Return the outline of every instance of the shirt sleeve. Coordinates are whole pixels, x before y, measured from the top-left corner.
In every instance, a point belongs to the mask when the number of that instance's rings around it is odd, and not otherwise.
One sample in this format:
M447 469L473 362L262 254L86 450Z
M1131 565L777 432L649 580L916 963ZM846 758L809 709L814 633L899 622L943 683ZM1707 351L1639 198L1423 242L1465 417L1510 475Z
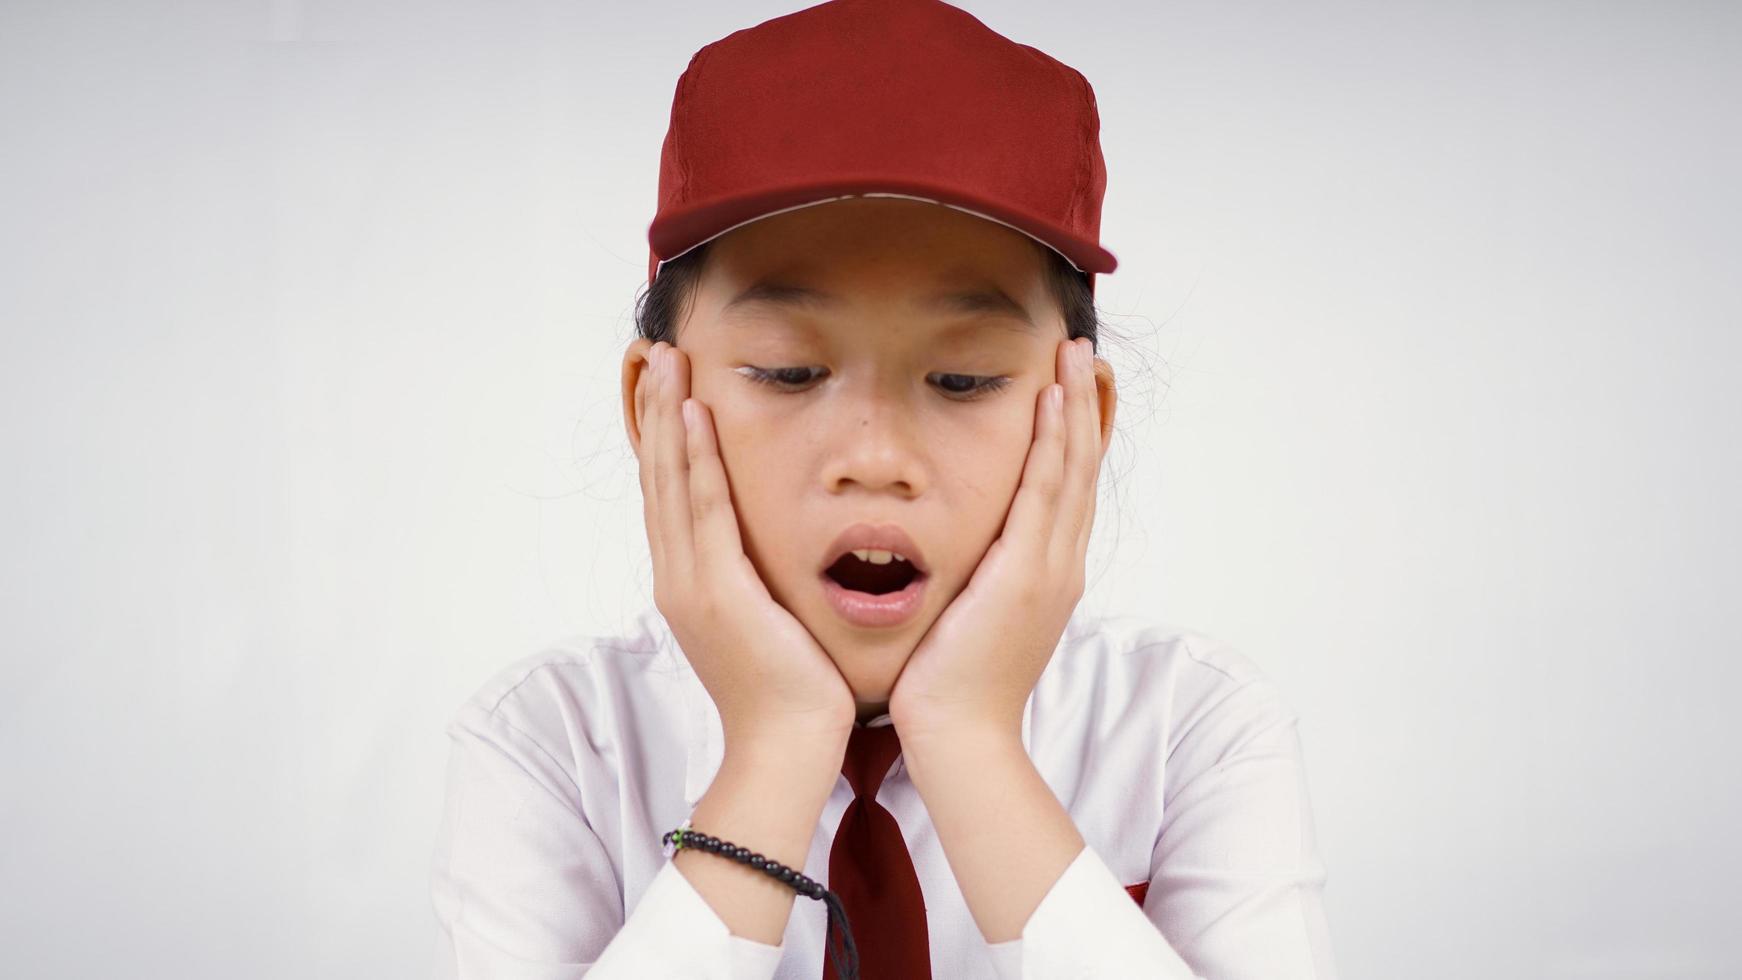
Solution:
M1141 976L1175 980L1336 980L1323 901L1326 870L1316 845L1296 716L1260 682L1222 698L1196 721L1168 754L1182 775L1169 781L1164 817L1154 852L1144 904L1140 907L1093 849L1085 847L1044 897L1017 939L989 946L999 980Z
M1086 845L1055 881L1025 925L1020 938L988 946L999 980L1063 980L1121 976L1140 976L1162 980L1201 980L1177 954L1094 850Z
M431 893L439 928L435 975L438 980L634 980L655 976L686 980L771 980L784 949L735 935L668 858L627 916L614 865L602 840L585 819L575 782L534 740L499 718L469 705L451 723L446 798L434 852Z

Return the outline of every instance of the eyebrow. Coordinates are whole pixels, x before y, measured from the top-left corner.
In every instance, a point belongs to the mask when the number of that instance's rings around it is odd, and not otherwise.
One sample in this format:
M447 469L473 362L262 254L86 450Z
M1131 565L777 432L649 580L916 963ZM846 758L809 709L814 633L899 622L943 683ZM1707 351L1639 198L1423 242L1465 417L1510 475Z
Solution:
M946 290L927 296L921 303L922 307L946 313L995 316L1016 321L1024 332L1040 330L1028 310L996 285ZM841 297L814 288L765 278L752 284L728 301L721 311L725 314L759 305L777 308L821 311L839 308L844 302Z

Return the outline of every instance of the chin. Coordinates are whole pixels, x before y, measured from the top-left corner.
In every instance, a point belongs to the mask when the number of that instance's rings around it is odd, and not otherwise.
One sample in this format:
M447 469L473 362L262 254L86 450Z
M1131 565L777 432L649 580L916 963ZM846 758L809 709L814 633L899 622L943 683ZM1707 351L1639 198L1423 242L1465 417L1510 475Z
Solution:
M885 695L913 652L915 644L906 637L891 637L873 645L851 639L821 641L825 650L857 693L869 695L878 684L872 683L874 678L887 678L883 686Z
M872 640L855 634L843 624L837 624L837 632L830 634L813 632L826 653L835 664L860 702L878 702L887 700L897 678L916 646L918 633L912 628L895 633L885 633Z

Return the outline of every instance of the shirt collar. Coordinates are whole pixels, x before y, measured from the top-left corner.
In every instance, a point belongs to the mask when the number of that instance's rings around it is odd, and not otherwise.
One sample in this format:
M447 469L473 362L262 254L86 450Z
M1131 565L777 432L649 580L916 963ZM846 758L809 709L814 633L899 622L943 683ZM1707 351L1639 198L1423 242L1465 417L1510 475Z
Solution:
M683 715L685 753L684 799L686 808L693 808L713 781L723 760L724 748L723 724L715 703L687 661L664 618L650 606L649 624L656 629L660 648L666 653L681 691L685 708ZM1024 706L1020 735L1025 752L1032 753L1032 715L1035 696L1032 690ZM890 716L885 712L866 723L872 727L891 724ZM1040 680L1044 682L1057 662L1059 650L1055 652ZM895 773L901 772L904 764L898 756Z

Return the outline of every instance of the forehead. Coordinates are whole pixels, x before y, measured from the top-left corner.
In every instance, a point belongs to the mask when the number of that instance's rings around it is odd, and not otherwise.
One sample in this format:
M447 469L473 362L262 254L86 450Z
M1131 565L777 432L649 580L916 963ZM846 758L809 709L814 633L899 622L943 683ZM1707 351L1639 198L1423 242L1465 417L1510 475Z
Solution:
M897 263L904 258L912 265L935 268L940 261L955 266L995 268L1013 266L1038 270L1039 243L1013 228L952 207L903 198L844 198L773 214L727 232L711 244L711 255L724 267L781 265L808 260L825 260L830 265Z
M964 276L942 278L955 284L911 294L909 306L943 316L974 317L1010 322L1014 328L1032 331L1041 328L1035 315L991 278ZM766 313L800 312L826 315L846 311L852 302L844 295L775 275L765 275L734 291L720 308L719 315L723 320L738 321L754 319Z
M911 200L854 198L783 212L733 230L712 242L696 298L709 319L731 322L826 322L873 309L939 321L979 321L1027 331L1058 329L1058 314L1050 300L1044 246L1014 229L952 208Z

